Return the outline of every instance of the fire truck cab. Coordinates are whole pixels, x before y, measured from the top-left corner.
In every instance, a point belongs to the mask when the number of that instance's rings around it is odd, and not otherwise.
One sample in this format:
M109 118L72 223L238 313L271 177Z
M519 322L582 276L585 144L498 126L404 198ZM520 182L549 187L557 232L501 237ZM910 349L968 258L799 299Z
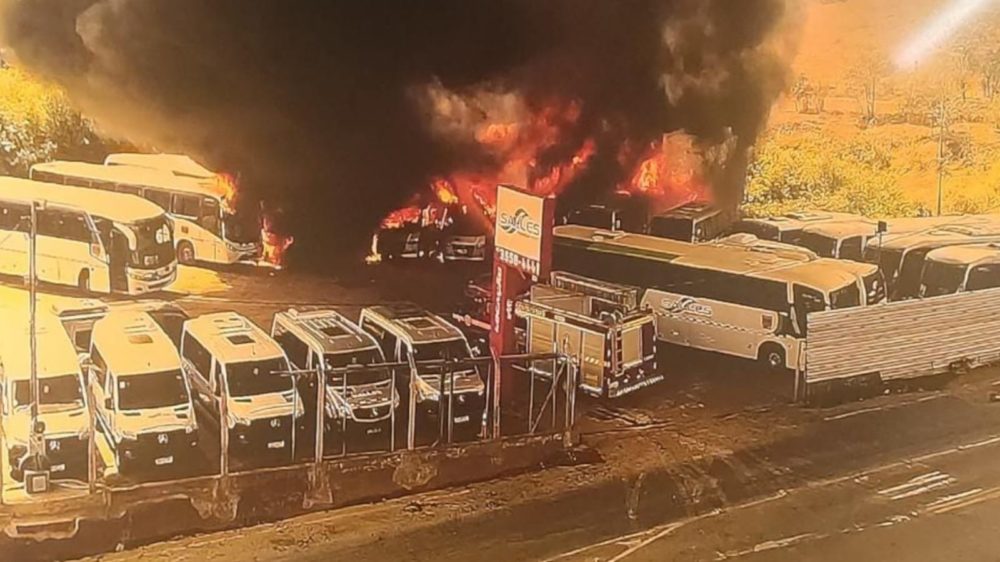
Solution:
M415 398L424 419L434 419L451 428L455 439L470 439L478 435L482 427L485 411L485 383L479 367L460 363L473 357L468 341L460 330L440 317L413 304L400 304L368 307L361 311L360 327L374 338L389 361L410 362L414 367L412 385L415 390ZM396 386L404 397L403 403L408 404L411 383L410 374ZM424 362L441 362L437 365L421 364ZM455 362L455 366L448 366L448 362Z
M517 315L527 320L527 352L534 354L561 352L572 356L579 370L578 380L579 388L588 394L598 397L616 398L661 381L665 378L656 371L655 332L655 315L650 311L640 309L638 289L603 282L563 272L554 272L552 276L552 285L534 285L527 299L519 301L516 306ZM534 375L549 378L553 377L551 361L538 361L530 368Z

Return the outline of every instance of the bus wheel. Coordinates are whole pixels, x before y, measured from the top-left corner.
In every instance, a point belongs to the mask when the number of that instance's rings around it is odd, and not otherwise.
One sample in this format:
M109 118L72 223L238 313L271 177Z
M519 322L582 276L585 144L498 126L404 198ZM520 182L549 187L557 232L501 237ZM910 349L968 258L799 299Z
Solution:
M776 373L784 372L786 369L786 359L784 349L779 345L772 343L761 345L758 355L758 362L767 372Z
M78 277L78 287L80 291L87 293L91 292L90 275L88 270L82 270Z
M188 242L181 242L177 248L177 258L180 263L186 265L192 265L195 261L195 254L192 245Z

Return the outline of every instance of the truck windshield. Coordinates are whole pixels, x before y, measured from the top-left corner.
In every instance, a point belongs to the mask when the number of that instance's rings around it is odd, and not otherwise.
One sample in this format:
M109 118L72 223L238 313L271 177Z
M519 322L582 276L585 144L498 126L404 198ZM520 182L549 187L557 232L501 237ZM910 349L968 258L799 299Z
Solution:
M74 374L40 378L38 382L39 392L39 405L61 405L79 407L83 405L83 395L79 377ZM27 406L31 404L31 397L30 380L19 380L14 383L14 402L16 407Z
M426 343L414 345L413 349L414 359L417 361L440 360L463 359L469 358L471 354L465 341L461 339L457 339L440 342Z
M948 264L932 261L928 261L925 265L921 279L922 289L922 296L929 297L958 293L965 278L967 266L955 264Z
M130 263L132 267L143 269L157 269L172 263L175 259L174 245L171 227L165 216L162 216L137 222L127 225L136 236L136 248L131 252Z
M162 408L183 405L189 403L189 396L182 372L178 370L174 370L147 374L118 377L118 399L119 407L124 410L137 410L155 408Z
M376 349L367 350L336 354L327 354L325 358L327 370L357 365L385 363L382 356ZM387 369L361 370L347 374L346 386L352 386L368 384L389 380L390 375ZM345 386L344 373L329 373L328 384L335 387Z
M230 395L235 397L250 396L285 392L292 389L292 382L291 377L281 375L288 369L282 358L275 358L271 359L227 364L226 370Z

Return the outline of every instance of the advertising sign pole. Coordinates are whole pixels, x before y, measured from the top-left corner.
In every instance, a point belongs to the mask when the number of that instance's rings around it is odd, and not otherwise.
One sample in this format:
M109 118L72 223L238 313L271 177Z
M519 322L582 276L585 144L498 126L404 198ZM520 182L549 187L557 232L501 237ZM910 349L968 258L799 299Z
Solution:
M499 358L516 352L514 304L516 298L528 290L532 283L545 279L551 270L552 230L554 224L555 198L532 195L511 186L498 186L495 231L495 251L493 266L490 347L494 360L492 387L491 436L497 439L501 434L501 400L514 385L513 372L510 365L504 365Z

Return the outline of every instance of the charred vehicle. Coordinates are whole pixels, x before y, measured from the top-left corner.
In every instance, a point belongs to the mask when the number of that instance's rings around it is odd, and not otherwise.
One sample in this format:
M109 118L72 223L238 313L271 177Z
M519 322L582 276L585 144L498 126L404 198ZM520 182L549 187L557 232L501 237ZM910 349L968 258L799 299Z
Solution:
M182 361L196 399L196 406L212 429L226 428L219 432L230 457L242 468L287 464L293 461L298 434L296 421L304 415L303 405L291 377L288 362L280 346L263 330L241 315L231 312L220 312L193 318L185 322L181 348Z
M333 310L303 311L289 310L275 314L271 334L285 352L293 369L313 372L299 378L298 388L305 406L306 419L314 428L318 420L316 414L321 398L324 405L324 450L326 454L338 454L349 449L387 448L399 399L391 371L387 368L365 369L365 365L376 365L385 363L381 350L371 336L345 317ZM316 374L323 382L323 396L319 397Z
M17 481L23 481L25 469L47 470L52 481L68 480L86 482L89 474L89 442L91 438L91 424L81 370L75 348L61 327L56 322L43 322L36 329L38 396L38 428L43 432L37 456L31 452L32 428L30 342L28 323L10 323L5 326L0 344L0 419L6 465L12 478Z
M411 374L397 384L406 404L409 399L411 381L423 418L437 421L432 425L436 430L441 427L448 428L455 439L472 439L481 432L485 407L485 384L481 368L462 362L473 357L468 341L460 330L440 317L412 304L368 307L362 310L360 325L378 344L389 361L410 362L415 369L403 371Z
M533 286L529 297L516 303L516 313L527 320L527 352L534 354L561 352L572 357L578 368L578 387L586 393L598 397L616 398L661 381L665 377L657 372L655 345L655 318L652 312L638 308L639 293L637 289L603 282L557 271L552 276L552 284ZM534 374L550 379L553 375L551 361L538 361L530 368Z
M115 310L94 324L88 378L100 427L113 451L119 474L126 475L184 471L193 466L200 457L197 421L188 380L183 371L177 349L169 337L147 312Z

